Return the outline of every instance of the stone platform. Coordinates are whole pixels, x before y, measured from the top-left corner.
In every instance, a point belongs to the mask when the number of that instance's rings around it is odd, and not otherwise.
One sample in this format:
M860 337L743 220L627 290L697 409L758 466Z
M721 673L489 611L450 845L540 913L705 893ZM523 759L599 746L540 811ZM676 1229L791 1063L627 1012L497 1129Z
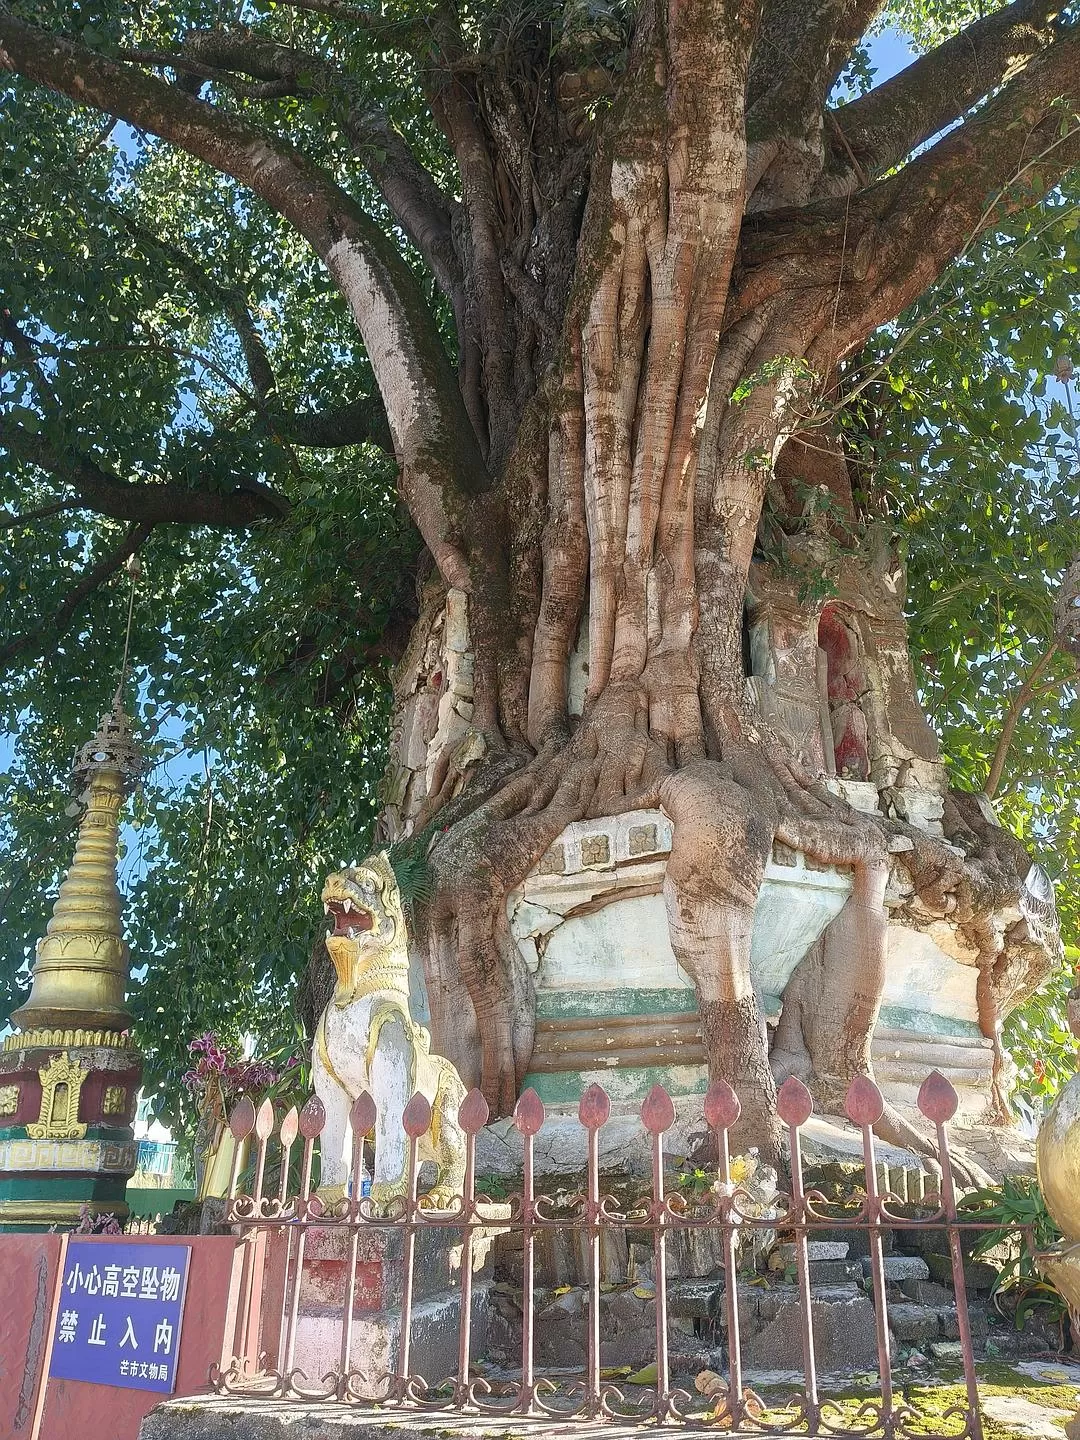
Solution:
M565 1421L514 1417L493 1418L377 1413L342 1404L309 1404L250 1400L224 1400L214 1396L193 1399L169 1401L155 1409L143 1422L139 1440L302 1440L437 1440L564 1440L570 1429ZM590 1434L602 1434L605 1440L641 1440L642 1425L608 1423L583 1427ZM716 1440L716 1426L705 1428L681 1428L674 1433L692 1440Z
M673 826L662 810L643 810L568 825L524 882L507 897L507 920L537 995L535 1044L525 1081L554 1112L576 1100L588 1083L602 1083L616 1105L642 1099L656 1082L674 1095L703 1095L708 1080L694 988L672 951L662 890ZM912 1107L927 1071L939 1068L957 1089L962 1117L981 1119L991 1099L993 1045L979 1024L977 955L944 920L916 929L903 908L907 893L897 872L886 898L890 919L882 1009L871 1047L878 1080L891 1103ZM851 871L821 864L777 842L768 861L754 917L750 964L762 1013L771 1024L778 1018L788 980L847 901L852 886ZM874 786L836 779L831 785L856 808L879 813ZM936 819L922 827L941 832Z
M166 1401L144 1419L139 1440L455 1440L563 1440L571 1433L602 1434L606 1440L633 1440L643 1434L641 1424L568 1425L558 1420L375 1412L341 1404L315 1404L202 1396ZM1076 1429L1069 1422L1080 1396L1080 1365L1057 1360L1006 1364L996 1362L979 1366L980 1398L984 1421L990 1421L998 1440L1076 1440ZM910 1376L918 1385L917 1409L928 1418L940 1421L950 1405L963 1403L963 1390L953 1370L942 1376L929 1371ZM751 1377L759 1392L774 1401L798 1387L800 1376L790 1370ZM714 1426L673 1429L670 1433L696 1440L714 1440L718 1434L730 1435ZM849 1398L846 1410L852 1436L859 1430L858 1399ZM821 1394L836 1393L827 1376L821 1376ZM872 1385L857 1393L873 1397ZM843 1385L840 1393L850 1394L850 1385Z

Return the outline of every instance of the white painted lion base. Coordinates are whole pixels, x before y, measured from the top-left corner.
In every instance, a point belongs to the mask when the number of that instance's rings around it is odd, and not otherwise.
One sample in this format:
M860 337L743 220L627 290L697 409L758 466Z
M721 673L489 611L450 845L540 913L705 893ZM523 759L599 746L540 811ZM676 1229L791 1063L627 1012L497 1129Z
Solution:
M335 923L325 942L337 975L336 989L317 1026L312 1055L313 1086L327 1113L321 1140L321 1198L329 1204L345 1195L353 1155L349 1113L359 1094L370 1092L376 1108L374 1177L371 1190L372 1201L383 1206L408 1190L408 1140L402 1124L405 1107L415 1092L423 1094L432 1107L431 1127L418 1143L419 1160L435 1162L437 1174L428 1201L443 1206L462 1193L465 1167L465 1139L457 1115L466 1090L451 1061L430 1053L428 1032L413 1020L410 1009L406 928L397 883L385 852L330 876L322 892L323 907Z

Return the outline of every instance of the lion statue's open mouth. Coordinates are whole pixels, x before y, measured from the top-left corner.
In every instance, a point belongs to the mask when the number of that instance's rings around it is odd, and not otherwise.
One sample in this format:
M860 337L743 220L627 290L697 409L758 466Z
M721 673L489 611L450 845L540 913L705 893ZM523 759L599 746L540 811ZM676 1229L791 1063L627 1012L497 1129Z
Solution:
M333 917L333 928L327 932L334 935L354 939L359 932L372 930L375 925L374 913L365 907L356 903L350 896L339 900L324 900L324 914Z
M389 942L395 937L401 908L391 897L392 882L370 863L348 867L329 876L323 888L321 897L325 914L332 923L327 929L327 939L355 940L366 933L378 932L384 941Z

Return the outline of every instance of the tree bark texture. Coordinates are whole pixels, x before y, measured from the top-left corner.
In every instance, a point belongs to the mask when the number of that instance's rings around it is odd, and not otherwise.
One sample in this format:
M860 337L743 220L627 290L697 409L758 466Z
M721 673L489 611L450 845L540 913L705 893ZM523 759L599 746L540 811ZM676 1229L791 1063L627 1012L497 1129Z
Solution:
M512 1108L533 1048L531 980L508 928L506 899L575 820L660 808L675 826L663 890L672 949L696 988L710 1073L736 1085L748 1136L776 1151L774 1070L805 1074L834 1107L852 1076L870 1072L869 1040L882 995L888 884L920 920L939 915L968 934L982 976L987 1034L1050 962L1016 907L1028 861L979 811L947 796L943 765L916 698L902 621L903 574L858 505L831 425L845 371L870 332L916 299L999 211L1036 202L1078 156L1079 33L1039 0L1018 0L854 104L830 107L833 80L878 7L855 0L643 0L622 35L575 37L567 24L507 25L477 47L450 8L433 7L418 74L457 171L455 193L443 193L395 129L329 61L247 27L191 33L166 57L95 54L0 9L0 65L166 139L244 183L306 236L349 300L378 384L403 496L437 567L398 678L403 729L388 784L387 829L425 851L436 883L418 918L435 1040L502 1115ZM771 1061L749 970L750 931L765 867L777 844L852 873L852 897L790 984ZM319 164L258 124L260 97L334 98L357 157L448 303L457 335L451 354L402 251ZM747 613L771 625L772 659L755 669L744 656ZM873 786L881 813L854 810L837 779ZM919 825L914 795L940 797L944 829ZM204 99L149 72L164 68L205 83ZM920 1144L890 1111L881 1133ZM830 581L809 598L790 573ZM956 120L963 121L912 159L911 150ZM1017 917L1006 931L988 919L1012 906ZM588 674L572 706L573 673Z

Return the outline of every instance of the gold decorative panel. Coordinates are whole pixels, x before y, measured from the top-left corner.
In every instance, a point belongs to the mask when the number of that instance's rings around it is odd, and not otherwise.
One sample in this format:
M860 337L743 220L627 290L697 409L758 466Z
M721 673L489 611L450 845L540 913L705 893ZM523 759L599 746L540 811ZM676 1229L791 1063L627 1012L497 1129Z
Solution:
M132 1175L136 1167L138 1141L102 1141L83 1139L50 1140L22 1139L0 1141L0 1171L71 1172Z
M63 1046L67 1048L79 1047L134 1048L133 1043L126 1031L89 1030L81 1028L41 1028L8 1035L2 1042L2 1049L6 1051L24 1050L40 1047Z
M36 1140L84 1138L88 1126L78 1121L79 1098L87 1073L80 1064L64 1053L55 1057L39 1070L42 1088L41 1108L38 1121L27 1126L28 1137Z
M105 1088L103 1100L103 1114L114 1116L121 1116L126 1114L128 1103L127 1091L125 1087L117 1085L110 1085Z
M20 1090L17 1085L7 1085L0 1087L0 1116L10 1116L15 1114L18 1108Z

